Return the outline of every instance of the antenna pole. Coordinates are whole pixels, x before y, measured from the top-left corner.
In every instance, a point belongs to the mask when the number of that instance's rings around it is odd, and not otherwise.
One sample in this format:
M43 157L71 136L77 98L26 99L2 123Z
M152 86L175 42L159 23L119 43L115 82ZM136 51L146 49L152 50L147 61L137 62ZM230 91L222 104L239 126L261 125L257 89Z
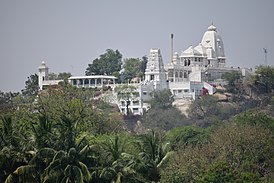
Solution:
M171 63L173 63L173 40L174 36L172 32L171 37L171 59L170 57Z
M264 48L263 49L265 56L265 65L267 65L267 50L268 49Z

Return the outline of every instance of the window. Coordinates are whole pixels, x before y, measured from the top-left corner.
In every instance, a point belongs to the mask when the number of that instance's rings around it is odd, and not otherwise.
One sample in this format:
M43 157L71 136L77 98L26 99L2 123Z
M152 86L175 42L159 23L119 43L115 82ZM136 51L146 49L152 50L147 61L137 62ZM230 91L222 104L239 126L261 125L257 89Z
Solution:
M94 85L95 83L95 79L91 79L91 84Z
M184 72L184 78L187 78L187 74L188 73Z
M81 78L79 81L79 85L82 85L83 84L83 80Z
M124 106L125 106L125 101L121 101L121 105Z
M138 108L133 108L133 113L135 113L139 112Z
M134 106L139 105L139 101L137 100L138 101L133 101L133 105L136 105Z
M150 75L150 80L154 80L154 75Z
M147 92L145 91L143 91L143 95L147 95Z
M85 85L88 85L89 84L89 80L87 79L85 79L84 82Z
M180 78L183 78L183 74L184 73L180 72Z

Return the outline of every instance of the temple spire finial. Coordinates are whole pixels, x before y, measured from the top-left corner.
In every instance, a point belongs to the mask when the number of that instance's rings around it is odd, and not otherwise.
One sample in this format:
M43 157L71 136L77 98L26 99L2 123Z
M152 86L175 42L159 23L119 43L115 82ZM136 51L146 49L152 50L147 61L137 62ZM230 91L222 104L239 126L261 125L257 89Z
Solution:
M208 31L217 31L216 27L213 25L213 20L211 24L208 28Z

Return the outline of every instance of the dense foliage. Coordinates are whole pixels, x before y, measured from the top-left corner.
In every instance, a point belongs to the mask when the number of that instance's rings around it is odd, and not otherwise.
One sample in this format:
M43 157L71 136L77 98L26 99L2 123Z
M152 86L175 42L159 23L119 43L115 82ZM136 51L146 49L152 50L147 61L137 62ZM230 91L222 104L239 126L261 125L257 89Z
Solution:
M130 82L133 78L141 80L144 76L145 70L146 69L147 57L143 56L142 59L136 58L130 58L124 59L123 70L120 76L120 78L121 82Z
M91 182L107 183L111 182L124 183L171 182L175 183L188 182L273 182L274 178L274 153L274 120L273 115L274 103L270 79L257 78L253 85L260 85L261 81L267 85L261 93L269 101L265 102L260 98L248 98L238 95L230 97L232 102L220 102L215 96L202 96L193 102L190 107L187 116L182 115L179 110L172 105L174 100L169 90L152 93L151 107L141 119L142 123L146 128L141 134L130 133L124 120L124 116L113 106L108 101L108 96L113 94L108 91L103 92L95 89L78 89L64 83L57 89L49 89L36 93L36 76L32 75L26 83L25 94L0 92L0 182L27 182L32 183L41 182L45 183L56 182L86 183ZM126 101L133 100L136 88L126 85L117 88L118 97ZM267 75L256 75L262 77Z
M25 84L25 89L22 90L22 94L26 96L30 96L37 95L38 93L39 88L38 83L38 76L37 74L33 74L28 77L26 83L25 81L26 86Z
M100 57L93 60L91 64L88 64L88 66L86 70L86 75L112 75L116 72L118 72L121 70L122 62L122 54L117 50L107 49L105 54L100 55Z

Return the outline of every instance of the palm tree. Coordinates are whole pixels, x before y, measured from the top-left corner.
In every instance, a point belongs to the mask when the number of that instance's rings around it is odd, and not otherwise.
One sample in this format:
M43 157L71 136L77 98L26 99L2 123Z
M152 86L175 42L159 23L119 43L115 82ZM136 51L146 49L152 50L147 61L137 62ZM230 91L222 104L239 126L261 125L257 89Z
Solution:
M173 153L172 151L169 151L169 143L163 143L160 139L158 135L153 131L152 130L151 134L143 136L141 139L139 147L141 147L141 151L139 154L139 166L138 171L146 178L150 181L152 181L156 182L160 181L160 170L163 165L166 161Z
M54 127L53 122L49 120L47 116L43 115L41 116L39 116L38 119L39 119L37 124L31 124L32 126L32 130L34 134L38 150L39 149L48 147L49 148L53 148L56 143L56 134L54 134Z
M119 136L115 136L114 140L109 138L104 144L103 142L103 150L102 157L104 157L105 162L102 162L102 166L103 166L100 172L100 177L104 180L115 183L130 182L134 182L135 179L134 174L136 173L134 169L135 162L134 160L134 156L131 155L125 152L125 148L127 145L126 141L121 139Z
M91 175L86 164L80 161L79 157L81 153L77 152L76 148L71 147L67 152L66 152L62 150L58 151L49 165L45 170L45 175L43 178L42 182L44 183L48 183L53 181L58 182L63 182L82 183L87 182L91 179Z
M66 149L66 151L70 149L71 147L75 147L76 145L76 140L75 142L76 136L76 129L77 123L72 119L66 116L61 116L59 125L60 135L60 141L59 145L61 148L59 149Z
M27 165L22 165L20 166L6 178L5 183L20 182L41 182L45 168L49 165L53 158L56 152L54 149L48 148L42 148L36 153L35 151L31 151L29 152L33 158L31 160Z
M3 182L9 174L11 174L18 167L23 165L27 165L29 160L32 157L30 152L32 148L31 145L30 141L27 137L20 133L20 132L16 127L10 115L6 115L8 116L3 116L1 119L2 124L0 130L0 169L4 171L0 171L0 182Z

